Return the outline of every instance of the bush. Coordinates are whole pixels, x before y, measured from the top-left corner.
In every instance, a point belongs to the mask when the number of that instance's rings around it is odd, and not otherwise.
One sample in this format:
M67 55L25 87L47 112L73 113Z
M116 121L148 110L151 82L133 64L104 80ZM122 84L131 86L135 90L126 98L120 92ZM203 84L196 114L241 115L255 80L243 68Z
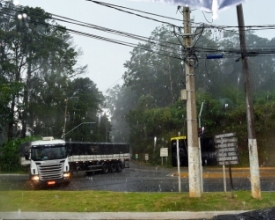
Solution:
M0 171L3 172L13 172L22 170L22 168L20 162L20 145L24 143L38 138L32 137L27 137L29 138L19 139L13 140L3 144L4 145L0 146L0 162L1 160L0 167Z

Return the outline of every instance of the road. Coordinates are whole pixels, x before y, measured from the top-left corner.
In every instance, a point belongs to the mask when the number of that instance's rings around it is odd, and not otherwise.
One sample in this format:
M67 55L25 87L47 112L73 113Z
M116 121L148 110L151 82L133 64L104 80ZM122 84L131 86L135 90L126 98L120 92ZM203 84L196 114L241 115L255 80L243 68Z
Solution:
M58 190L62 189L67 190L105 190L123 192L178 192L179 190L177 170L176 168L169 168L153 167L135 163L131 163L130 168L126 168L120 173L96 174L87 176L86 174L82 172L74 174L70 186L57 186L48 189ZM203 182L204 192L213 192L224 191L224 187L222 175L222 169L204 167L204 175ZM27 175L16 175L0 175L0 190L28 190L32 189ZM249 169L233 169L232 172L234 190L250 190ZM275 191L275 168L267 168L261 170L261 183L262 191ZM185 168L181 168L181 192L188 192L188 174L186 166ZM231 190L229 177L226 186L227 192Z

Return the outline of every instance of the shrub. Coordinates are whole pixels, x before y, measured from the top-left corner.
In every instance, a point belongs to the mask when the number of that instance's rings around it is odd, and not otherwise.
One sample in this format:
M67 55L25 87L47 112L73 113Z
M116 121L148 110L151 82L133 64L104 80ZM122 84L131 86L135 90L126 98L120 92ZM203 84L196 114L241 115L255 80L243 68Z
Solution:
M19 139L13 140L5 143L1 146L0 147L0 162L1 160L0 167L0 171L3 172L12 172L22 170L20 162L20 145L24 143L38 138L34 137L27 137L29 138Z

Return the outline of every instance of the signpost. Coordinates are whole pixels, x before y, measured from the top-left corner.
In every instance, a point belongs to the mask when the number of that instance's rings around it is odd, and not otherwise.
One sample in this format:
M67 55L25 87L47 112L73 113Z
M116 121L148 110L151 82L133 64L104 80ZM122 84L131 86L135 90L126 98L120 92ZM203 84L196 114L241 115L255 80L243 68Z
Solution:
M146 153L145 156L145 161L146 163L149 159L149 154Z
M179 150L179 139L176 140L177 155L177 161L178 175L178 189L180 193L181 191L181 180L180 165Z
M217 135L215 137L215 144L217 155L217 160L218 164L223 166L224 182L224 190L226 193L226 182L225 169L225 165L229 166L230 183L231 187L232 195L233 198L233 185L232 176L231 165L235 165L239 164L239 156L237 151L238 145L237 143L238 141L235 135L237 135L234 133L229 133L225 134Z
M168 148L160 148L160 156L162 159L162 166L163 164L163 157L166 157L166 161L167 161L168 153Z

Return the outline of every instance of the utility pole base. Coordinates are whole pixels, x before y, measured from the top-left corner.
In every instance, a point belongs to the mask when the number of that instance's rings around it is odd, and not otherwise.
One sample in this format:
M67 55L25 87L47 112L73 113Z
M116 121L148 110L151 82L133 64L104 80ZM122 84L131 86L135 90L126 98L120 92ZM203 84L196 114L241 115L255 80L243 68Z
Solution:
M256 139L248 139L249 151L250 168L251 186L252 197L254 198L261 199L261 193L260 178L259 167L258 156L257 143Z
M189 197L200 197L202 196L201 185L201 176L200 169L199 152L199 148L197 147L188 147L188 155L189 153L188 164L189 182Z

